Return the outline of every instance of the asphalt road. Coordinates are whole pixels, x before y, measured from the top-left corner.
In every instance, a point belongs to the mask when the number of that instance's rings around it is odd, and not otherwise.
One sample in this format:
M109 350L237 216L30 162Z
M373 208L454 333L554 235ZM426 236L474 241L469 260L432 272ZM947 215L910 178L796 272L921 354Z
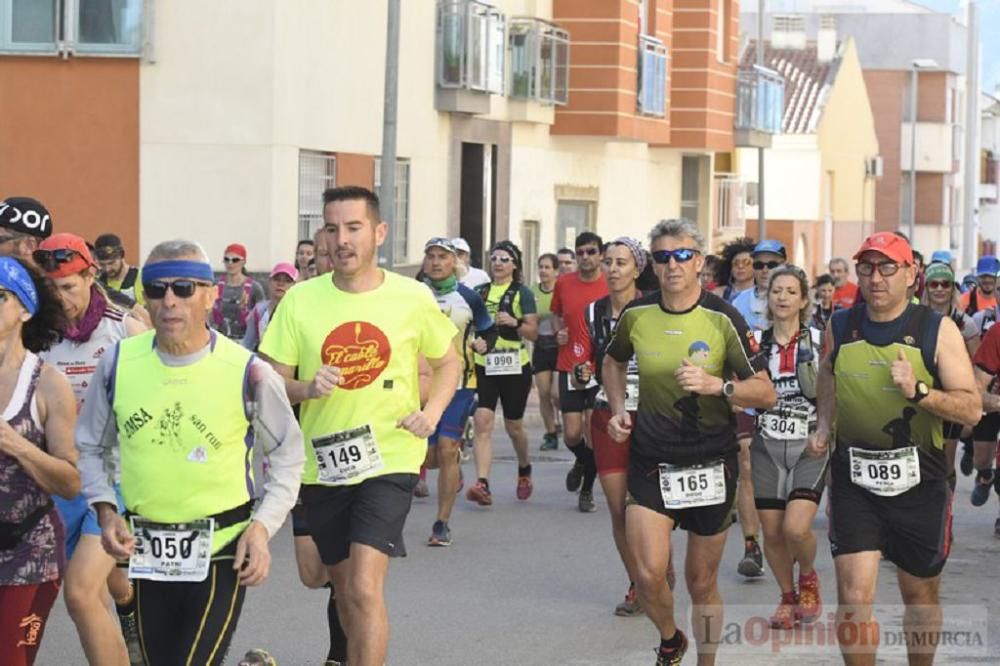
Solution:
M651 664L658 637L647 618L616 618L611 613L626 591L627 581L611 541L610 522L599 492L597 514L579 514L575 497L563 488L570 457L564 448L535 460L535 493L527 503L515 499L513 455L507 437L498 432L495 444L498 460L493 473L494 506L485 510L460 498L451 522L455 545L446 549L424 547L436 512L435 496L415 501L404 534L410 556L391 562L387 593L392 631L388 661L390 665ZM971 479L962 478L955 504L955 545L941 584L947 629L955 631L953 645L939 649L937 664L998 663L1000 650L1000 541L992 537L998 502L994 495L987 507L974 509L968 501ZM327 650L326 593L304 589L297 577L288 524L272 542L273 566L268 582L249 593L227 662L232 663L249 648L260 647L270 650L281 666L322 664ZM818 634L765 631L761 621L772 613L779 594L771 576L749 583L734 571L743 549L738 526L733 526L719 580L727 609L726 643L719 654L719 664L840 663L836 648ZM61 598L53 611L37 664L62 666L86 663ZM898 630L901 612L893 565L882 564L877 601L884 636ZM818 567L827 614L835 600L833 569L826 538L826 522L822 510L815 523L819 541ZM885 636L879 663L903 663L902 647L886 645ZM678 576L678 615L686 617L689 607L682 576ZM533 450L536 455L542 429L529 422ZM682 552L686 536L674 533ZM466 478L474 474L471 462L465 464ZM692 649L684 663L696 663Z

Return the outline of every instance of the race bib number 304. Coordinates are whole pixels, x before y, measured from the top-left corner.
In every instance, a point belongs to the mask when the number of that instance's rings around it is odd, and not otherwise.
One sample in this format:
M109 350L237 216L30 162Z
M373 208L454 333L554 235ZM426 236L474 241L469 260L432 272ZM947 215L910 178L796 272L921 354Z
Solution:
M855 484L876 495L889 497L901 494L921 483L921 477L918 450L914 447L879 451L851 447L849 451L851 480Z
M485 373L487 376L508 375L520 375L522 371L520 351L516 350L509 351L496 351L485 355Z
M367 425L317 438L312 441L317 464L319 481L334 485L343 485L354 479L382 469L383 463L371 425Z
M789 408L766 412L760 415L759 420L762 434L771 439L783 440L804 439L808 438L809 418L809 412L807 408L791 407Z
M131 516L132 532L137 541L129 563L129 577L158 581L177 582L200 582L206 579L211 561L212 536L214 531L214 519L208 518L181 524L158 524L138 516Z
M666 509L683 509L714 505L724 502L726 497L726 489L725 470L722 462L688 467L681 467L665 464L659 464L659 477L662 500Z

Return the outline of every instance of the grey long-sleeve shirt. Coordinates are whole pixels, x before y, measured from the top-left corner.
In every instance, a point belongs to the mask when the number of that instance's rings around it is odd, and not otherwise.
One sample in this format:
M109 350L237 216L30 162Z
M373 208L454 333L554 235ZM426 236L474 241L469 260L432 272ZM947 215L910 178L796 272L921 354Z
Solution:
M305 460L302 434L286 396L283 379L266 363L255 357L249 373L253 399L249 405L255 435L256 454L268 456L269 472L264 482L264 493L252 517L266 528L269 536L273 536L280 528L296 501ZM117 505L116 495L105 460L117 459L118 439L117 425L108 400L107 384L112 373L115 354L106 353L100 359L77 421L76 438L80 456L78 464L82 479L82 491L91 505L103 502ZM191 355L173 356L156 349L159 358L166 366L179 367L193 364L210 352L210 344Z

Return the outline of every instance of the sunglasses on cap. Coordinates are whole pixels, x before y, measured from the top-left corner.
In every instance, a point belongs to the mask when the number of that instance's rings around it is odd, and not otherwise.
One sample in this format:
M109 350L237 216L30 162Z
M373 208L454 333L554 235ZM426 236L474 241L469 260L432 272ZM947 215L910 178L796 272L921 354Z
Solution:
M244 260L243 259L242 257L235 256L237 257L224 257L223 261L228 264L231 263L238 263Z
M927 282L927 287L931 289L951 289L954 283L952 281L944 280L934 280Z
M194 294L198 286L213 286L208 283L187 279L179 279L171 282L156 280L143 283L144 294L147 299L159 300L164 298L168 290L172 291L176 297L184 299L191 298Z
M676 263L685 263L689 261L699 254L699 250L691 248L680 248L673 250L659 250L651 253L654 261L659 264L668 264L672 257Z
M45 272L53 272L57 270L59 265L71 262L79 253L74 250L66 248L60 248L58 249L38 249L33 252L32 257L35 263Z
M767 269L771 270L777 267L782 265L784 262L774 260L766 262L757 260L759 261L753 261L753 266L754 270L760 270Z

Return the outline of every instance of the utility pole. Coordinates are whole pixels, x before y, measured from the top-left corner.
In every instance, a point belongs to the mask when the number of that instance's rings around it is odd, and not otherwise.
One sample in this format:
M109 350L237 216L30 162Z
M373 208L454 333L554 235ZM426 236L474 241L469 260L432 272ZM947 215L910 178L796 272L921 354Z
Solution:
M393 268L395 259L395 237L398 232L395 211L395 188L398 91L399 44L400 30L400 0L388 0L384 98L382 150L381 155L379 197L382 214L388 221L388 232L381 250L380 263L387 268Z
M766 236L765 201L765 148L758 146L758 190L757 194L758 214L758 242L764 240ZM764 37L765 9L766 0L758 0L756 65L763 69L765 62L764 54L765 46ZM762 107L757 103L757 109Z
M908 200L908 237L911 244L916 245L915 230L915 221L916 213L915 209L916 195L916 153L918 86L918 64L914 61L911 66L910 105L910 119L911 123L910 144L910 158Z
M980 93L979 66L980 57L977 3L972 0L968 3L967 65L966 88L966 114L965 118L966 130L963 196L963 211L961 241L961 267L970 269L975 265L977 253L975 214L978 203L979 168L980 164L979 156L980 146L979 133L980 115L979 111Z

